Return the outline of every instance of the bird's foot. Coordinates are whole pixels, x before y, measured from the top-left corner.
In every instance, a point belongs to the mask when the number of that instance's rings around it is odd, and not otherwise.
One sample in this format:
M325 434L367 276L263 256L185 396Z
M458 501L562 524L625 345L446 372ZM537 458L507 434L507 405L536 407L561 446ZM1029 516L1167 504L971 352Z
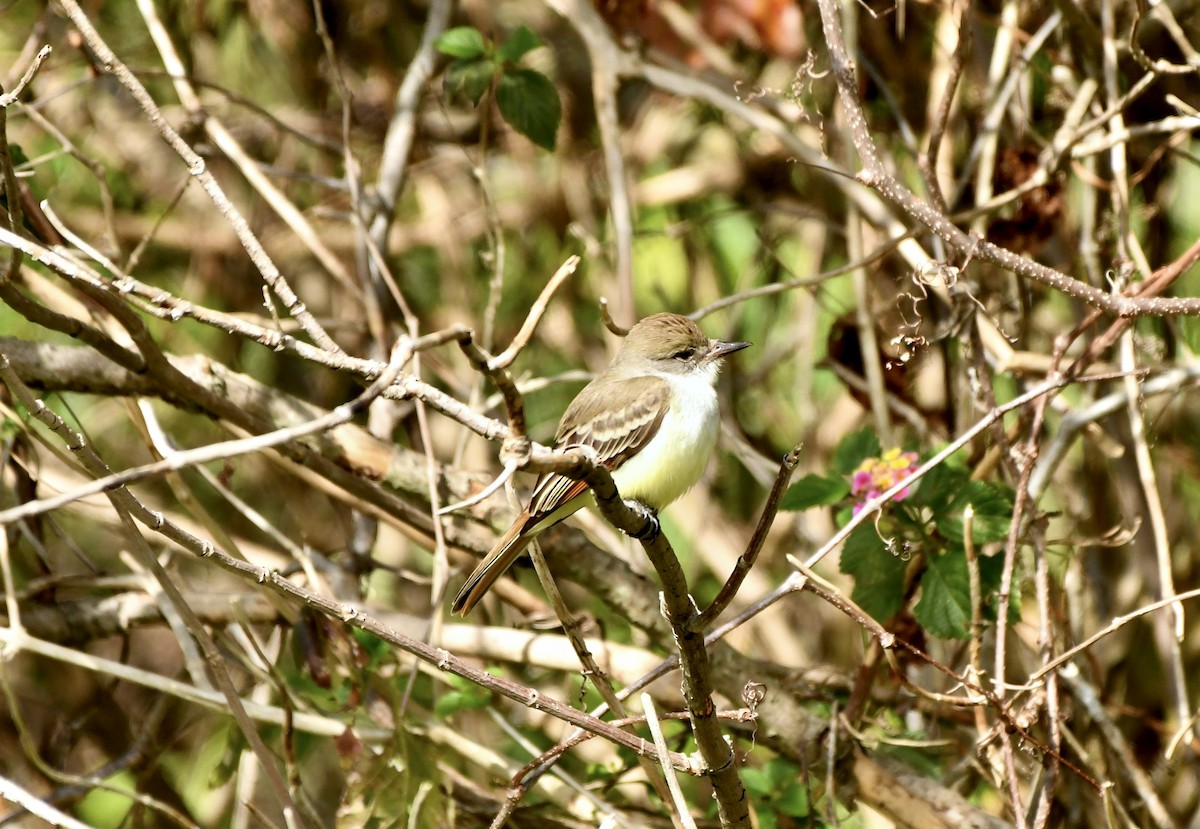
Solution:
M634 539L645 542L653 541L661 532L661 525L657 515L657 511L640 502L630 499L623 501L627 507L635 512L647 522L640 532L630 534Z

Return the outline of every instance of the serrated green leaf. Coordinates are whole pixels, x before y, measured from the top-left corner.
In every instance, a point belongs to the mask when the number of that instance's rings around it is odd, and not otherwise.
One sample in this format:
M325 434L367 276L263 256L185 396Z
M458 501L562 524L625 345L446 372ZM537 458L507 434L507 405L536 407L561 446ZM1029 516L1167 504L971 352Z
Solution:
M840 570L854 578L855 584L852 594L853 600L876 620L885 621L901 608L904 598L904 577L907 567L907 561L891 553L880 538L872 524L865 524L856 528L846 540L839 561Z
M780 510L803 510L816 506L824 506L836 504L849 494L850 487L847 481L842 477L829 478L810 473L791 485L782 498L780 504Z
M529 69L506 70L500 78L496 90L496 99L501 114L512 127L538 145L548 150L553 150L561 114L561 106L557 91L552 82L542 73Z
M961 551L953 551L927 559L927 568L921 579L921 597L913 611L914 617L928 633L943 638L959 639L968 637L971 617L969 579L965 556Z
M504 61L515 62L519 60L528 52L542 45L542 41L536 34L523 24L507 38L497 51L497 57Z
M462 59L472 59L481 57L485 54L486 46L482 35L475 27L464 26L448 29L438 38L435 44L438 51L449 56Z
M838 474L848 476L866 459L880 456L882 452L878 437L869 426L859 431L846 436L841 440L834 453L833 468Z
M478 106L483 96L490 87L495 71L495 65L489 60L460 60L452 63L446 73L446 82L451 90L456 91L462 89L474 105Z

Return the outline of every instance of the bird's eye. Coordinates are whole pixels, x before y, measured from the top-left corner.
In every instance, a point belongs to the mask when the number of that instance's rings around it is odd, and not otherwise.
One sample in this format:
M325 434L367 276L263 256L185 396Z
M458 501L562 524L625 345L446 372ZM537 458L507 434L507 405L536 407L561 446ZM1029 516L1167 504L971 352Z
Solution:
M689 347L678 351L672 355L674 359L685 361L690 359L694 356L695 352L694 348Z

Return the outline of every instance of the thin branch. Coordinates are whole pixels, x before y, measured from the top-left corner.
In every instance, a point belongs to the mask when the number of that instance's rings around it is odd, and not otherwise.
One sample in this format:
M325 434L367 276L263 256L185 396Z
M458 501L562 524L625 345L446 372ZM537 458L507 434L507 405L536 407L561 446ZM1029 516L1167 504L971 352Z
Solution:
M239 440L226 441L190 450L179 451L164 459L120 472L110 474L61 494L29 502L0 512L0 525L26 519L55 510L86 497L197 465L256 452L285 444L304 436L329 430L348 422L393 383L411 356L411 348L407 341L396 349L388 368L370 387L355 399L307 423ZM11 370L7 357L0 351L0 370Z
M642 693L641 698L643 711L655 745L662 768L667 771L666 778L670 793L670 800L675 806L673 814L677 814L684 829L696 829L696 824L691 814L676 775L669 765L670 754L652 698L648 693Z
M695 624L699 630L705 630L715 622L733 600L760 553L794 471L800 460L801 445L796 445L784 458L753 534L745 550L737 561L733 570L713 601L696 617Z
M969 235L958 228L948 217L920 199L891 175L882 161L868 129L866 115L859 100L853 65L847 56L835 0L818 0L824 32L841 103L846 109L849 129L863 166L857 178L912 218L924 225L965 255L991 262L1022 277L1044 284L1055 290L1121 317L1156 315L1161 316L1200 315L1200 298L1133 298L1111 294L978 237Z
M572 254L559 268L551 278L531 307L521 328L508 347L489 361L489 367L495 369L507 369L528 343L547 308L551 298L564 281L574 273L580 261L580 257Z
M336 352L340 349L297 296L254 234L245 218L228 197L208 168L205 160L188 145L165 117L149 93L133 73L116 55L98 33L87 16L74 0L63 0L61 6L88 46L96 55L103 69L114 76L131 95L163 139L184 161L190 174L198 181L233 230L262 277L280 299L291 315L318 346L324 350Z

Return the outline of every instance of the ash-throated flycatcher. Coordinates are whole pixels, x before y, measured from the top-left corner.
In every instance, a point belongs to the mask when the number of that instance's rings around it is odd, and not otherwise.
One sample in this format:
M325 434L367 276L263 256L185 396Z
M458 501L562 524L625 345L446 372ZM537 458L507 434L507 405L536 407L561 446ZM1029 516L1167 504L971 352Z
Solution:
M557 448L589 446L612 475L622 498L641 503L656 513L690 489L701 478L716 443L720 420L715 385L722 358L751 344L712 340L688 317L662 312L633 325L608 369L584 388L567 409L560 422L554 443ZM554 473L539 478L528 506L468 578L452 604L453 612L466 615L536 536L586 505L589 495L586 484Z

